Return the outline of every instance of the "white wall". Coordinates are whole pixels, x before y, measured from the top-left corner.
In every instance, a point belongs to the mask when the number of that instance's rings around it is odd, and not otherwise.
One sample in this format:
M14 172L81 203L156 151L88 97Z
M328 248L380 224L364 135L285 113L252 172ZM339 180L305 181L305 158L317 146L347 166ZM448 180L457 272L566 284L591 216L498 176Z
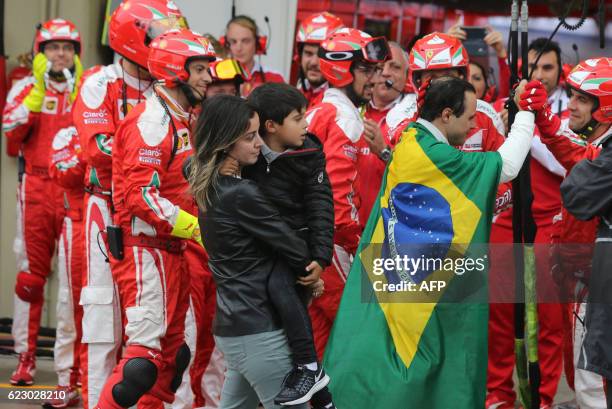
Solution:
M236 0L236 15L245 14L255 19L261 34L269 35L268 29L263 16L268 16L271 28L271 39L266 56L262 56L262 64L281 72L287 80L289 76L293 46L297 8L297 0ZM231 19L232 0L175 0L182 12L186 16L191 28L202 33L209 33L217 37L224 34L226 23Z

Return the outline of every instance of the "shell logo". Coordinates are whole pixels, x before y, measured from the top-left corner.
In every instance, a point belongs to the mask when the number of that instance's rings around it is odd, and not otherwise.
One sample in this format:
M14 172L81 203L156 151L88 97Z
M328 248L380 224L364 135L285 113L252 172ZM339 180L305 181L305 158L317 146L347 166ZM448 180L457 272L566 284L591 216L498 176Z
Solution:
M56 101L54 100L49 100L47 101L46 102L46 110L51 111L53 111L55 109L56 105Z
M336 45L334 41L330 41L327 45L326 49L327 48L330 52L331 51L335 50L336 46Z
M164 49L167 47L168 43L165 39L164 39L159 42L159 48Z

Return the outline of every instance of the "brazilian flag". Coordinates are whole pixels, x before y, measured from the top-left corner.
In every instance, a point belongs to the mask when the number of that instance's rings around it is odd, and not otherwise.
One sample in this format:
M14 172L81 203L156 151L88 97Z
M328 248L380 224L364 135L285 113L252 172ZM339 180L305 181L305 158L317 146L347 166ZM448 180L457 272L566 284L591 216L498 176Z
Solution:
M491 226L494 201L503 162L498 152L464 153L438 139L430 132L431 127L417 121L408 127L394 151L392 160L388 166L380 193L368 222L347 282L326 352L324 364L331 378L330 387L338 408L365 409L479 409L484 407L486 387L488 306L486 302L486 263L481 273L460 273L452 268L427 266L409 271L405 267L384 267L382 274L374 268L375 260L414 257L423 251L429 256L455 261L471 255L484 256L476 248L486 248ZM397 284L408 280L417 291L380 291L381 284ZM418 290L421 284L444 281L445 289ZM473 298L477 288L485 298Z

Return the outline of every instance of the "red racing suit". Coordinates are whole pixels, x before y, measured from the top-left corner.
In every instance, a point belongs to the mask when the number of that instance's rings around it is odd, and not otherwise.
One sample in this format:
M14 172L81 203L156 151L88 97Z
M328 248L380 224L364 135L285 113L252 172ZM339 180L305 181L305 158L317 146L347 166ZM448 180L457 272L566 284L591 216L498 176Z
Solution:
M249 80L241 85L241 96L245 98L252 92L252 90L261 85L268 82L277 83L284 83L286 82L284 78L280 72L273 70L268 67L262 65L258 62L255 62L251 72Z
M64 215L58 247L58 274L59 278L58 297L56 309L57 325L54 352L54 364L58 377L58 385L65 386L77 387L76 382L79 375L82 328L81 324L83 311L79 303L82 284L83 261L84 250L82 224L83 226L83 201L84 197L83 182L85 171L85 164L81 156L81 150L79 138L74 127L61 129L52 140L52 152L49 173L52 179L61 187L64 204Z
M334 251L332 264L323 271L322 278L325 282L325 291L322 296L313 300L310 309L315 345L319 358L322 357L333 322L335 318L346 279L361 235L362 227L359 217L360 197L356 185L358 156L365 143L362 138L364 128L360 113L346 95L336 88L330 88L325 92L322 102L307 112L306 119L309 124L309 131L316 135L322 143L326 161L326 168L332 188L335 217Z
M386 163L375 154L371 152L370 148L366 143L361 152L358 163L358 188L361 198L361 205L359 211L359 215L360 219L365 226L375 201L378 195L386 167ZM402 100L403 94L390 104L382 108L377 107L370 101L366 106L364 117L378 123L383 138L386 145L393 147L388 137L388 127L386 121L386 117L389 111Z
M596 231L599 224L599 217L588 221L579 221L562 206L561 212L555 219L553 227L553 261L555 278L562 288L562 294L575 301L568 306L565 332L573 334L565 339L566 345L565 349L566 369L572 379L578 405L585 409L594 409L606 406L604 382L599 374L579 369L577 365L580 354L584 353L582 342L587 329L584 324L584 317L588 292L587 284L590 273L593 247L596 237ZM563 123L556 130L554 126L542 126L541 140L551 151L569 173L575 164L584 159L594 160L599 154L600 150L599 142L612 133L612 127L597 138L588 142L582 139Z
M191 275L190 298L190 313L195 327L192 331L195 339L190 345L191 350L194 351L192 364L189 371L191 387L194 397L194 407L210 409L219 407L221 390L224 379L225 365L221 354L215 347L215 343L212 332L212 325L215 313L216 299L216 287L210 270L208 266L208 256L204 248L193 241L189 241L184 254ZM190 334L188 329L185 334ZM194 215L198 210L194 209Z
M8 143L20 146L20 179L17 196L17 234L14 243L18 269L12 331L15 353L35 353L43 304L43 288L51 269L51 261L54 255L61 222L63 205L60 189L50 178L48 173L51 143L54 136L61 129L71 124L71 112L70 91L65 83L47 82L40 112L30 112L23 101L33 89L36 81L33 76L28 76L17 82L9 93L4 110L2 127ZM22 289L37 288L37 296L23 300L24 294L18 296Z
M160 86L156 92L134 108L122 123L114 137L113 168L113 182L114 224L121 227L123 234L124 259L118 260L111 256L113 277L119 289L121 306L126 318L125 332L126 346L121 359L106 383L100 397L99 408L120 408L114 400L112 390L124 378L123 368L132 358L145 358L157 367L157 378L153 387L141 398L140 407L158 405L157 399L170 403L174 401L174 395L182 378L182 372L189 364L188 348L184 339L184 325L189 303L189 270L183 254L187 242L171 235L181 211L193 211L194 201L182 172L183 163L191 154L189 115L178 108Z
M553 219L560 210L561 202L559 187L563 177L564 171L553 155L540 141L538 127L532 144L531 156L531 186L534 197L531 210L537 227L536 239L536 267L538 279L537 291L542 300L548 299L549 303L539 303L538 314L546 319L539 320L538 348L541 370L541 381L540 392L542 399L542 405L552 405L562 369L559 357L563 355L562 342L562 330L563 316L562 307L543 294L553 294L555 285L550 277L551 265L548 252L553 233ZM512 406L516 396L513 388L514 348L513 336L514 326L514 308L512 304L493 300L490 307L489 330L489 355L487 385L488 395L488 402L506 402ZM490 276L496 287L514 288L514 269L512 249L508 246L497 246L497 251L491 253ZM510 209L495 217L490 238L492 244L504 244L513 243L512 222L512 210ZM561 92L556 92L548 99L552 106L561 107L560 116L566 117L567 96ZM504 103L500 101L495 104L500 110ZM502 405L500 409L507 408Z
M122 325L118 294L113 282L109 263L107 259L108 251L101 234L111 222L111 186L112 162L111 157L114 135L120 123L133 106L144 99L144 95L151 89L150 82L134 78L124 71L120 62L102 68L85 78L75 105L73 115L74 123L80 138L84 158L87 164L85 179L85 187L86 191L84 208L85 218L84 230L85 256L85 269L81 302L84 311L83 324L82 366L83 402L86 409L94 405L98 400L101 389L117 362L122 342Z

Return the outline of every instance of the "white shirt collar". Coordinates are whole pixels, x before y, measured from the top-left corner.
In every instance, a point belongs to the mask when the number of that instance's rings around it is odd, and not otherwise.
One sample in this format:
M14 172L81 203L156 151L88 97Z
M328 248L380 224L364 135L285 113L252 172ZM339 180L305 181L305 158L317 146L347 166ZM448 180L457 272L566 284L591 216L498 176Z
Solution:
M440 130L432 123L422 118L418 118L416 122L420 124L426 128L434 137L438 141L446 144L449 145L448 141L444 136Z
M567 110L567 106L569 99L566 92L564 88L559 86L549 95L548 102L553 112L558 115Z
M383 107L377 107L374 103L373 97L369 102L370 106L375 109L381 111L385 111L389 110L399 103L402 99L404 95L405 94L400 94L397 98L387 105Z

